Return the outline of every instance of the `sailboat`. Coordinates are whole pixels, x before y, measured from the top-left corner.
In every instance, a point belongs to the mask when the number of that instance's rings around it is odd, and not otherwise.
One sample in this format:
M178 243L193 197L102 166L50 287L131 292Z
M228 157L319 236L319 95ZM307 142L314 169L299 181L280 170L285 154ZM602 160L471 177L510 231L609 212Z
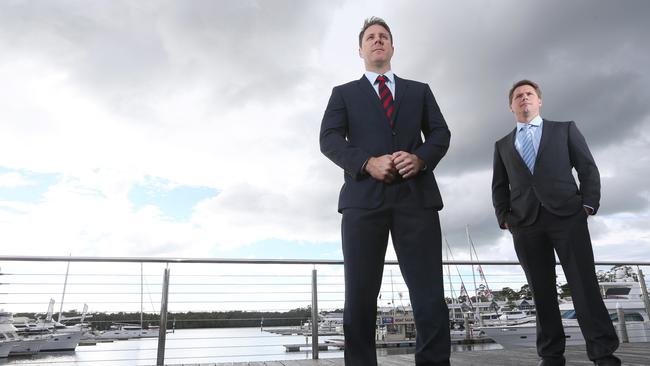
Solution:
M110 325L109 329L101 332L95 336L96 339L111 340L123 340L135 338L154 338L159 336L160 327L156 326L152 326L144 327L143 316L144 311L143 306L143 266L141 262L141 299L140 303L141 307L140 312L140 324L126 323L118 322Z

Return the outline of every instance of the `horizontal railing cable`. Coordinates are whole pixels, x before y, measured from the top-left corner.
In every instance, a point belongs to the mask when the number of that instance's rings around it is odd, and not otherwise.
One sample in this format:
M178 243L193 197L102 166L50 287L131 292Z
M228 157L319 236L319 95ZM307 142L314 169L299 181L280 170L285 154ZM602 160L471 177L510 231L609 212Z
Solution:
M344 280L342 260L283 260L111 257L25 256L0 256L0 263L5 271L0 277L0 305L15 313L22 312L43 318L50 298L59 299L66 276L58 270L66 266L55 263L73 263L67 280L64 310L75 309L72 315L78 315L83 304L89 304L91 316L86 320L98 334L118 322L140 324L139 314L142 308L145 327L162 325L175 332L166 334L166 364L193 362L228 362L277 360L309 354L306 347L295 353L285 351L285 345L307 344L310 332L311 280L310 271L315 267L318 271L318 306L324 321L330 313L339 312L332 318L335 325L328 328L329 336L320 336L319 343L329 339L341 339L340 318L344 302ZM462 283L472 298L476 295L475 287L484 284L477 271L475 285L471 266L481 265L493 293L509 286L518 296L523 293L526 279L517 261L460 261L444 261L455 274L444 274L445 296L458 298ZM91 364L100 362L151 365L155 359L156 339L141 339L80 347L66 360L37 355L33 360L21 360L21 364ZM410 309L409 292L395 261L386 261L377 305L381 309L388 309L401 314ZM161 324L159 315L162 280L162 270L166 267L171 269L169 285L167 322ZM650 262L604 261L595 263L599 269L623 264L629 266L650 266ZM23 262L52 262L32 271ZM562 268L557 267L558 284L566 282ZM631 341L643 339L632 332L628 335ZM340 354L340 350L330 350L327 355ZM82 266L74 263L90 263L94 267ZM125 358L125 353L136 353Z

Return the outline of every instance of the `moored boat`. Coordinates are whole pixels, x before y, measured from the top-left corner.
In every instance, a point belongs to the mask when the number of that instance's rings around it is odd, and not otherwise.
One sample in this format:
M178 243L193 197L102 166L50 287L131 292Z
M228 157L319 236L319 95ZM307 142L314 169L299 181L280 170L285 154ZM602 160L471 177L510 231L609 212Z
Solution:
M617 270L614 282L599 282L604 303L617 330L620 324L617 313L617 308L620 307L623 311L627 334L630 342L650 342L650 317L644 303L641 283L629 276L625 276ZM502 326L497 325L480 327L483 332L505 348L522 347L534 347L536 342L536 322ZM579 327L575 310L571 300L560 302L560 307L567 345L581 345L585 342Z
M108 339L123 340L137 338L154 338L159 336L159 326L152 326L145 328L137 324L123 323L113 323L109 329L101 332L94 338L99 339Z

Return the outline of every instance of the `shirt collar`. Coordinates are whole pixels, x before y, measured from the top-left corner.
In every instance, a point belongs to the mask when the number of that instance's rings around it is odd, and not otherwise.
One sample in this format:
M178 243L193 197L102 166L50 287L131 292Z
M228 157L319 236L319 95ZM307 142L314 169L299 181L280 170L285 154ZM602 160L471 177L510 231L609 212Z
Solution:
M534 119L527 123L517 122L517 131L519 131L527 125L535 126L536 127L540 127L543 121L540 115L537 115Z
M394 81L395 76L391 69L383 74L379 74L372 71L367 71L364 73L366 77L370 82L373 86L375 84L376 80L379 75L383 75L387 78L389 83L393 83L394 86L395 79Z

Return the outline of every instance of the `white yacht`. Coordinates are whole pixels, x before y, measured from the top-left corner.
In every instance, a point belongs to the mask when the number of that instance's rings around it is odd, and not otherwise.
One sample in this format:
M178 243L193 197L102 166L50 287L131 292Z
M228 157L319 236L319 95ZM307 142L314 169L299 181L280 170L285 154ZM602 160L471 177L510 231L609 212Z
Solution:
M2 352L0 356L7 357L9 354L14 355L26 355L38 353L47 340L33 337L22 337L17 334L17 330L13 324L13 314L5 311L0 311L0 339L2 343ZM7 354L3 355L6 350ZM10 344L12 348L8 348Z
M45 319L39 319L35 321L25 317L15 317L13 320L13 326L17 334L30 338L45 340L39 351L72 351L76 349L84 332L77 327L69 327L53 320L52 316L53 312L54 300L50 300L47 314Z
M9 331L9 327L6 326L5 323L11 324L11 318L12 314L0 310L0 358L6 358L14 347L18 345L21 341L15 334L14 332Z
M650 319L642 298L640 283L632 281L627 278L618 278L613 282L599 282L605 305L608 310L617 330L619 325L617 311L617 305L623 309L628 337L630 342L650 342ZM481 328L487 335L505 348L516 347L534 347L536 340L536 322L517 324L518 325L483 327ZM585 343L578 324L575 310L572 301L562 301L559 306L562 314L567 345L580 345Z

